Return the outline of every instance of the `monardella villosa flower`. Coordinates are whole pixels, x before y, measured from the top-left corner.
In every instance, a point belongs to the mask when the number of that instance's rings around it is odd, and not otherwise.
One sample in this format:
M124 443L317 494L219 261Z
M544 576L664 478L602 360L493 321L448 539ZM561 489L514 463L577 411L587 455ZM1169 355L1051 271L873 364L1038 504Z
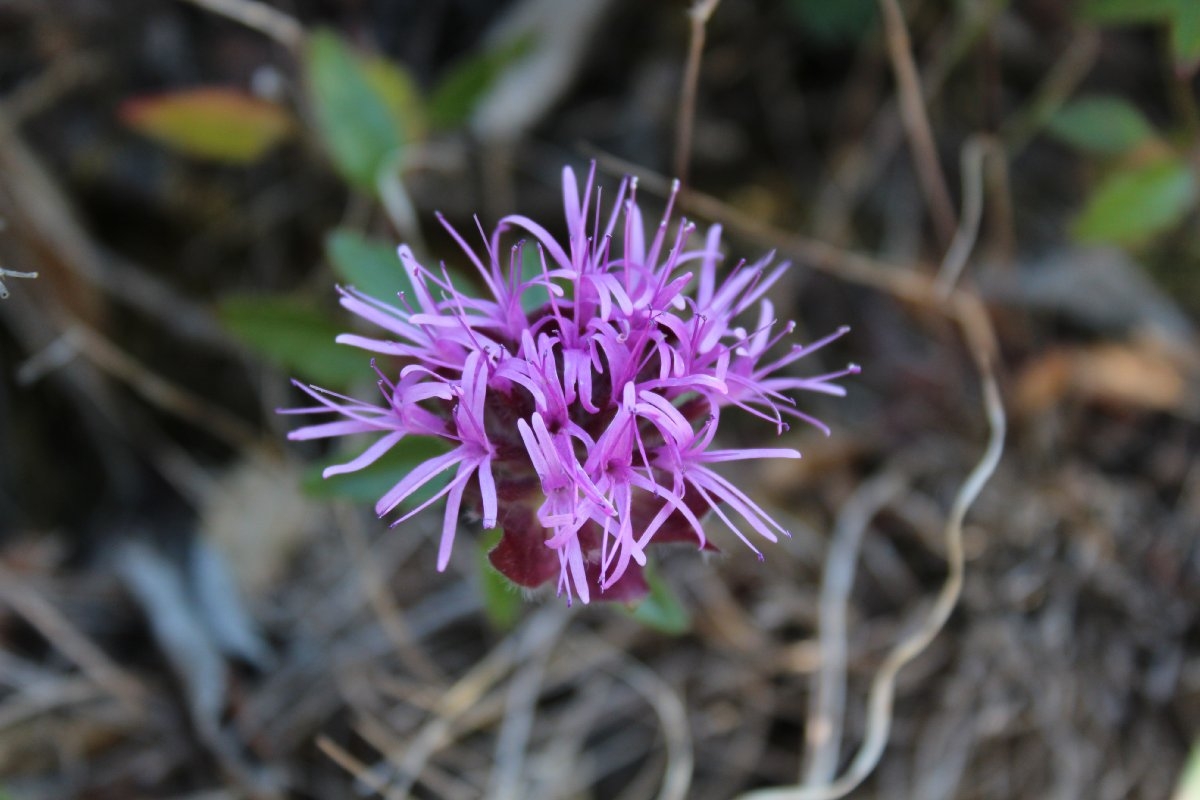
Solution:
M454 286L444 266L436 271L420 264L406 245L398 253L414 290L388 305L351 288L341 289L341 305L387 332L380 339L345 333L337 341L396 359L398 374L378 372L381 406L301 385L318 404L291 413L332 413L336 420L297 429L289 438L303 440L365 433L379 436L357 459L326 469L327 476L365 468L409 436L438 437L452 449L419 465L379 500L375 511L383 517L432 480L447 481L434 496L397 518L397 525L440 499L447 501L437 563L440 571L448 563L464 503L479 514L484 528L502 527L503 535L488 557L495 568L518 585L535 588L555 578L560 595L629 601L645 595L646 548L653 543L688 541L710 548L700 519L710 511L757 554L751 535L773 541L786 532L747 495L713 467L720 462L801 456L790 448L720 449L712 446L722 413L736 408L770 422L780 434L791 417L828 429L797 408L789 393L802 390L844 395L834 380L859 371L856 366L808 378L782 374L784 369L846 332L844 328L819 341L779 352L775 345L794 330L793 322L778 327L768 292L787 265L770 267L771 255L718 276L720 227L714 225L702 238L688 221L670 224L671 202L657 228L647 231L636 201L636 180L622 181L610 214L602 217L593 168L581 195L573 171L564 168L563 183L568 239L564 246L532 218L504 217L478 254L447 224L447 229L479 273L485 297L473 297ZM501 238L513 228L532 238L540 269L522 272L524 240L504 251ZM549 299L530 311L532 292Z

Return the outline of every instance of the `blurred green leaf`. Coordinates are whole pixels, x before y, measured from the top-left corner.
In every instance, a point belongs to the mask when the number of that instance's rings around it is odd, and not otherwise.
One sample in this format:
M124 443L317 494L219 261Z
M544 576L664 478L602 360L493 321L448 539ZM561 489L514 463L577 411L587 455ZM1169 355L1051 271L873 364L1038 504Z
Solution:
M400 67L394 67L389 80L375 61L375 66L352 51L335 32L319 29L311 35L305 56L309 92L317 123L336 166L347 180L359 187L374 192L377 176L382 168L398 156L407 140L401 105L396 96L396 74Z
M435 87L429 99L428 110L430 124L436 129L448 129L460 126L467 120L475 107L504 70L531 51L535 40L531 35L525 35L474 55L457 64Z
M373 57L362 61L368 80L387 106L394 118L401 121L401 127L409 142L425 138L427 127L425 101L422 91L409 71L389 59L381 57Z
M877 16L877 0L789 0L787 7L794 18L811 34L818 40L833 43L858 41L867 33Z
M1169 21L1180 4L1180 0L1090 0L1082 5L1081 11L1084 18L1098 23L1130 24L1165 21ZM1189 3L1192 0L1181 0Z
M1129 150L1156 135L1154 129L1137 108L1121 98L1113 96L1092 96L1078 99L1064 106L1049 121L1048 130L1052 135L1080 149L1103 154L1118 154Z
M123 123L139 133L177 151L192 156L237 164L255 162L294 131L294 122L290 113L283 107L234 89L224 88L200 88L128 100L120 107L119 116Z
M432 437L416 436L404 438L374 463L359 471L334 475L323 479L322 473L326 466L344 463L356 457L365 447L347 448L326 465L316 464L307 470L302 481L302 486L307 495L318 498L338 498L373 504L420 463L447 452L448 448L443 441ZM453 476L453 469L431 481L416 492L403 505L412 507L429 498L444 486Z
M1083 18L1099 23L1129 24L1162 22L1171 19L1179 0L1088 0L1080 9Z
M1171 33L1173 54L1179 67L1190 73L1194 72L1200 64L1200 2L1189 0L1181 5L1175 15Z
M1074 226L1074 235L1086 242L1107 242L1121 244L1136 244L1179 222L1196 200L1197 188L1195 176L1187 164L1176 159L1168 159L1114 173L1095 190Z
M650 589L649 594L632 610L631 615L644 625L670 635L680 635L688 632L692 628L690 615L670 586L660 577L650 562L646 564L645 576Z
M1173 800L1200 800L1200 746L1194 746L1186 763L1175 794L1173 796Z
M1181 69L1190 72L1194 71L1200 63L1200 4L1195 0L1091 0L1082 7L1083 18L1099 23L1121 24L1162 23L1170 25L1172 49L1177 66Z
M282 296L236 296L224 299L219 308L220 320L229 331L257 353L301 378L331 388L345 387L355 380L369 375L369 356L356 349L336 344L335 338L344 328L306 302Z
M338 229L327 235L325 242L326 254L338 276L348 284L377 299L393 304L398 302L397 294L405 291L411 298L412 284L399 259L395 247L385 242L366 238L356 232L346 229Z
M526 241L522 247L522 282L527 282L537 277L544 275L539 249L534 241ZM535 286L527 289L521 296L521 307L528 314L536 311L541 308L549 301L550 295L549 290L543 286Z
M523 605L523 598L520 590L510 581L494 568L488 558L488 554L498 543L502 534L499 529L484 531L479 543L477 561L480 586L483 597L483 609L490 622L500 631L510 630L519 618Z

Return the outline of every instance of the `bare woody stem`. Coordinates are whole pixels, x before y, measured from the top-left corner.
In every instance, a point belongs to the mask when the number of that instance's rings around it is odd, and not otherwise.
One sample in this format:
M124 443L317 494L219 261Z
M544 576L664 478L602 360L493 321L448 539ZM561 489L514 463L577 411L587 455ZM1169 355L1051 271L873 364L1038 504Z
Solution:
M884 23L887 48L895 75L901 119L907 135L921 190L927 203L942 250L949 246L957 227L956 214L938 156L924 103L920 79L912 53L911 42L898 0L879 0Z
M682 185L686 185L691 152L697 90L701 58L706 36L706 25L721 0L696 0L688 12L691 29L689 45L681 89L678 113L674 173Z
M303 44L305 36L304 28L295 18L276 8L257 0L185 0L195 5L235 21L260 32L273 39L294 52Z

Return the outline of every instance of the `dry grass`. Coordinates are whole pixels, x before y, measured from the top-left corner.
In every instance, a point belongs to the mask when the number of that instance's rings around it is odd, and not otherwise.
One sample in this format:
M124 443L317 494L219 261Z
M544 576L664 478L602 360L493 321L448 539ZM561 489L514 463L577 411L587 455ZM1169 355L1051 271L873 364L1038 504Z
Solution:
M696 3L679 105L673 124L678 170L695 165L680 203L689 215L723 224L736 251L773 248L796 263L775 305L819 330L831 316L854 325L849 354L867 366L845 403L820 408L837 435L786 434L806 458L739 476L795 534L760 563L727 540L719 557L669 548L660 570L693 614L690 632L670 638L607 606L565 608L554 597L532 597L512 631L496 630L484 614L473 552L460 546L446 574L435 573L431 520L390 531L353 503L315 504L297 494L298 456L281 453L275 407L289 403L281 376L250 367L186 278L187 256L233 240L266 286L289 259L256 246L297 238L311 257L310 207L326 179L311 163L253 178L246 210L159 250L171 271L122 256L80 209L79 177L60 144L34 142L25 121L83 105L77 87L101 79L128 92L121 76L60 61L0 106L0 265L38 270L1 304L0 517L11 512L0 548L0 798L33 798L487 798L494 800L813 798L957 800L1168 797L1200 721L1200 563L1200 418L1191 399L1200 381L1195 337L1147 344L1143 328L1081 331L1067 310L988 301L974 286L1020 274L1020 199L1031 192L1015 161L1033 143L1047 104L1061 103L1098 56L1096 36L1081 31L995 135L955 136L962 162L941 164L942 132L927 111L1005 10L990 2L961 19L923 11L908 30L899 3L884 0L883 38L860 52L862 81L847 78L839 98L896 84L838 150L810 217L821 236L800 235L788 197L759 212L743 184L698 191L713 168L714 100L704 83L728 78L738 28L736 4ZM197 7L237 20L196 41L241 44L242 24L295 52L304 38L300 20L258 1L192 0ZM416 209L460 202L471 158L459 142L409 185ZM539 137L517 147L507 183L543 195L563 153ZM601 138L580 148L610 176L633 171L646 197L667 192L668 181ZM875 202L883 230L916 229L915 246L846 246L855 210ZM1117 394L1071 376L1072 359L1111 370L1108 384L1177 380L1184 390ZM228 559L232 577L197 573L197 531L218 550L241 537L263 544ZM569 139L609 99L566 98L553 142ZM945 247L921 248L921 215L909 183L931 198L929 233ZM223 577L241 578L248 611L221 602ZM337 212L356 221L387 214L350 199ZM85 23L20 11L65 36ZM63 494L19 481L21 469L55 477ZM76 505L51 516L25 511L65 495ZM187 631L190 658L172 650L162 630ZM155 552L144 574L130 578L129 552ZM242 531L215 510L249 504ZM1127 373L1139 353L1158 358L1159 371ZM961 179L960 212L952 210L947 173ZM895 165L905 135L915 164ZM752 182L770 183L765 155ZM679 44L689 23L677 13Z

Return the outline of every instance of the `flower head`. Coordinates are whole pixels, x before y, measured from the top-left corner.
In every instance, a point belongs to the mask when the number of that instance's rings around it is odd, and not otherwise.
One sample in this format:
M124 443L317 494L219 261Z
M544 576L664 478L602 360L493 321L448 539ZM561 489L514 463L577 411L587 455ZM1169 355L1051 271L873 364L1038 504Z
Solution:
M446 482L432 497L396 519L397 525L443 497L447 499L437 568L447 565L464 501L476 509L485 528L500 526L504 535L488 557L498 570L520 586L535 587L554 579L566 598L631 600L645 594L646 548L653 543L688 540L710 548L700 520L710 511L760 556L751 536L773 541L787 532L738 487L711 467L717 462L800 456L791 448L724 450L711 447L722 415L728 408L761 417L782 433L791 417L828 429L797 407L792 394L801 390L843 395L837 379L859 371L855 365L830 373L799 378L781 371L846 332L845 328L807 346L794 345L783 356L769 357L795 325L778 325L767 293L787 265L773 266L771 253L753 264L742 262L721 278L720 227L715 225L701 238L691 222L671 223L671 202L656 228L648 232L636 200L636 180L622 181L608 216L602 215L592 167L582 192L571 169L562 172L568 239L564 246L537 222L520 215L504 217L478 253L449 225L442 221L474 267L486 292L480 298L458 290L443 267L436 271L421 264L406 245L398 254L414 290L388 305L350 288L341 290L341 305L386 332L382 339L344 333L337 341L394 358L402 365L394 379L378 370L381 406L301 385L318 404L291 413L332 413L337 419L300 428L289 438L310 439L361 433L379 434L375 442L353 461L326 469L326 475L366 468L407 436L437 437L451 445L448 452L423 462L381 498L375 511L386 517L417 490L438 478ZM538 266L531 277L522 269L526 248L533 246ZM501 238L513 231L529 237L505 252ZM547 298L535 307L527 299L535 296Z

